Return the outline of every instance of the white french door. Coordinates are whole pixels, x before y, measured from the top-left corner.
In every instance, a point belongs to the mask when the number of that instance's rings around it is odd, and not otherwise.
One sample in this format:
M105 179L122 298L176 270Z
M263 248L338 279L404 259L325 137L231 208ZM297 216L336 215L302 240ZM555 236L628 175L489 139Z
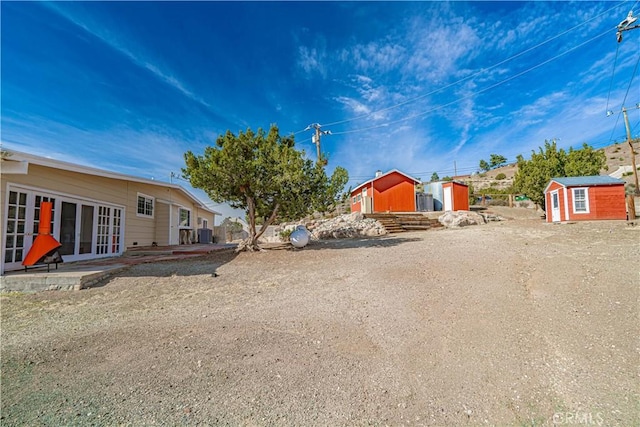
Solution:
M83 200L69 196L48 193L44 191L9 186L5 214L5 236L2 243L3 263L3 271L21 269L23 260L31 247L39 228L40 208L42 201L49 201L53 203L51 231L53 237L61 243L59 251L65 261L77 261L121 254L124 250L123 237L123 208L96 201Z

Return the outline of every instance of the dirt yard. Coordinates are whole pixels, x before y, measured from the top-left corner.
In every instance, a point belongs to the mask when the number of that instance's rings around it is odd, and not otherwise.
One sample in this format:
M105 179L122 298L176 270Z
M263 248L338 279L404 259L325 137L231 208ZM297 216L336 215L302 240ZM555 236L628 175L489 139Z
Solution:
M640 425L639 370L640 228L616 222L549 225L514 214L518 219L458 229L408 233L379 238L316 242L301 251L281 250L250 254L217 254L194 260L136 266L92 290L1 295L1 425L55 426L228 425L314 426L367 425L588 425L625 426Z

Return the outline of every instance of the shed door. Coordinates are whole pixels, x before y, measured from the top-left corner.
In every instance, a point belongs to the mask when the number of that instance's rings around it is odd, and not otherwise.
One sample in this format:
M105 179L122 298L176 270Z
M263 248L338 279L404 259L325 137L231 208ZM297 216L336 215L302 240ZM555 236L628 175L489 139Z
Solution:
M551 192L551 197L552 207L551 211L552 217L552 222L559 222L561 221L560 214L559 195L557 190Z
M452 187L448 186L450 187L445 187L443 192L444 200L444 211L451 211L453 210L452 195Z

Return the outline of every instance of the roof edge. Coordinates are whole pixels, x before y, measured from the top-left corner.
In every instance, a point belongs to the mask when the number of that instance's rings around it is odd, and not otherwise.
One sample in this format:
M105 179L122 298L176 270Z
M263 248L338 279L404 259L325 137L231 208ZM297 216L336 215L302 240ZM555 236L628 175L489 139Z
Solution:
M13 161L20 161L34 164L40 166L49 167L55 169L60 169L73 172L113 179L129 181L175 189L183 192L198 205L199 208L214 214L220 215L222 214L209 208L195 196L183 187L177 184L169 183L106 170L77 164L45 157L35 155L10 149L6 149L12 156L4 160Z

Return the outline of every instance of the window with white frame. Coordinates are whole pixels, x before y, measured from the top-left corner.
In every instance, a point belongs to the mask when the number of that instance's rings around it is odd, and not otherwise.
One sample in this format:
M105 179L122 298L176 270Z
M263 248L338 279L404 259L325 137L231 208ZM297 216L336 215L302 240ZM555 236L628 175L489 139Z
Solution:
M138 193L137 200L137 215L147 217L153 218L154 202L154 198L143 194Z
M191 212L188 210L180 207L179 212L179 227L187 228L191 227Z
M572 188L573 200L573 209L574 213L589 213L588 192L587 188Z

